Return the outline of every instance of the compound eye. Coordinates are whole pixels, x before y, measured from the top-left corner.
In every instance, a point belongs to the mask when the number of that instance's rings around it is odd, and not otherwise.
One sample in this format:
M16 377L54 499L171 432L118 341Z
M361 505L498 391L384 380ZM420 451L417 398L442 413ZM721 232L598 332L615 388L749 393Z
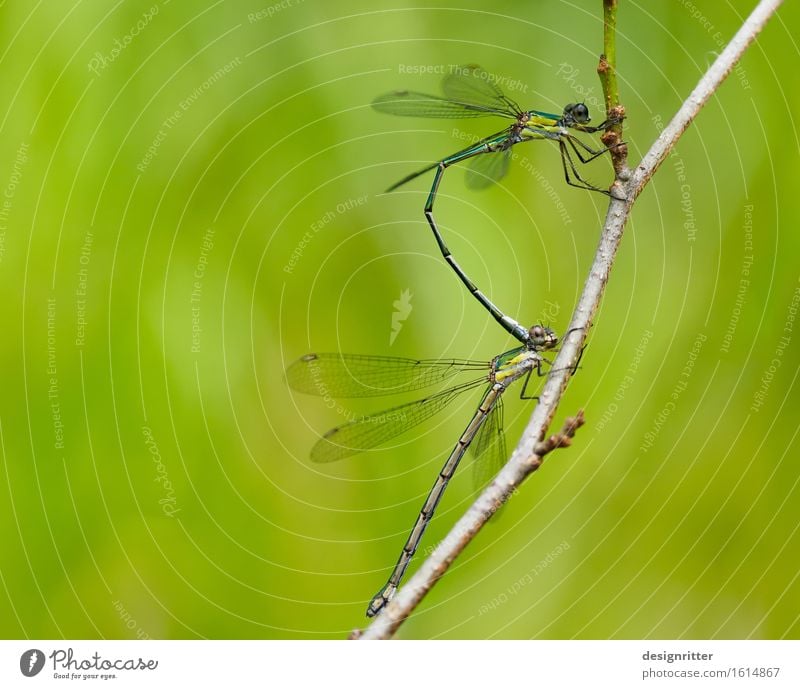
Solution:
M574 104L572 111L573 115L577 122L584 123L589 122L590 118L588 109L586 105L582 103Z
M534 325L530 330L530 334L532 339L539 341L543 339L545 335L545 332L543 327L539 325Z

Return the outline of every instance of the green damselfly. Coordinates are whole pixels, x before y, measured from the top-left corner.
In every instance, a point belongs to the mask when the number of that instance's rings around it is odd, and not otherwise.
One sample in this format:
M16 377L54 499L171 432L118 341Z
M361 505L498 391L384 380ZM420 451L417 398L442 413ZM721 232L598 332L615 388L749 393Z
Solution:
M526 392L531 373L541 376L543 363L550 363L540 353L557 345L558 339L552 329L536 324L528 331L525 344L497 356L489 362L451 359L418 360L407 358L337 354L307 354L288 367L286 375L289 386L301 392L328 397L369 397L413 391L446 381L459 374L485 371L480 377L458 384L418 400L354 419L327 432L311 450L311 461L322 463L332 462L375 447L416 426L443 409L463 392L486 386L479 406L445 462L417 518L389 579L368 604L367 616L371 617L378 613L393 597L448 484L468 447L475 457L475 484L481 487L495 475L506 458L503 424L502 395L510 384L524 378L520 398L530 399Z
M377 97L372 103L373 108L381 112L400 116L453 119L496 116L514 120L509 126L407 176L388 188L389 192L431 170L437 170L423 211L442 255L470 292L509 333L525 345L529 331L512 318L504 314L472 281L456 261L446 244L433 216L433 205L445 170L453 164L472 159L466 175L466 185L474 189L485 188L502 178L508 172L512 146L522 142L545 139L558 142L565 178L570 185L610 195L609 191L592 185L582 178L576 167L573 154L584 164L606 153L610 148L593 149L572 134L570 130L591 133L604 131L621 120L613 118L606 120L597 126L589 126L590 118L587 106L581 102L566 105L561 115L534 110L524 110L513 100L505 95L490 74L475 64L453 69L442 80L443 97L407 90L393 91Z

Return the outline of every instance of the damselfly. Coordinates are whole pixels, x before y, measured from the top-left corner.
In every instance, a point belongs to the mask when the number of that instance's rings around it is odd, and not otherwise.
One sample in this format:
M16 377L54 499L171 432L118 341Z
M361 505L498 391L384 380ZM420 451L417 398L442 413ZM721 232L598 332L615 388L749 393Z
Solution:
M557 142L567 184L610 195L609 191L592 185L582 178L576 167L573 154L584 164L606 153L610 148L595 150L573 135L570 130L591 133L606 130L620 119L608 119L597 126L589 126L590 119L587 106L581 102L568 104L561 115L534 110L524 110L513 100L505 95L490 74L475 64L454 69L442 79L443 97L407 90L394 91L377 97L371 104L376 110L393 115L450 119L498 116L513 120L509 126L463 149L405 177L386 190L391 191L431 170L437 170L424 208L424 213L443 256L470 292L506 330L523 344L527 342L528 330L503 312L472 282L450 252L438 228L433 215L433 206L444 171L453 164L472 159L466 175L467 186L476 189L484 188L501 179L508 171L512 147L521 142L545 139Z
M495 474L506 458L503 430L503 410L501 396L512 382L524 377L521 399L531 399L525 394L532 371L542 376L542 363L550 363L539 353L557 346L558 338L548 327L537 325L529 329L525 345L508 351L487 362L464 360L417 360L405 358L336 354L308 354L289 366L286 374L289 385L300 392L331 397L359 397L378 396L416 390L446 381L460 373L487 371L481 377L461 383L421 399L374 414L363 416L328 431L311 450L311 461L323 463L332 462L375 447L414 427L443 409L463 392L487 385L479 406L443 466L420 512L388 581L372 599L367 609L367 616L372 617L382 609L393 597L444 492L467 448L471 447L476 460L475 481L482 486Z

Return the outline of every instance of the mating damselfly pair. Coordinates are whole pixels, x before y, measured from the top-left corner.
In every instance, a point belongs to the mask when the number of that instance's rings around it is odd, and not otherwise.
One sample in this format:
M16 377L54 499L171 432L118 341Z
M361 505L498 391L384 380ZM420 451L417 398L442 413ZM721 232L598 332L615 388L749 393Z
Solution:
M485 371L480 377L457 384L423 398L376 414L361 416L326 433L310 451L314 462L332 462L377 446L414 427L440 411L462 393L485 385L481 402L436 479L386 584L370 601L366 614L371 617L384 608L394 595L449 482L468 448L475 454L477 483L484 484L495 475L506 458L502 416L502 395L513 381L525 379L520 397L528 399L527 386L532 373L542 376L542 365L549 362L541 353L557 346L558 338L548 327L537 325L527 329L503 313L476 287L450 253L433 216L433 206L445 169L457 163L472 159L467 174L467 186L481 189L502 178L509 168L511 148L519 143L540 139L557 142L567 184L609 194L585 181L577 170L573 154L584 164L607 152L607 148L595 150L570 133L570 129L593 134L620 122L610 118L597 127L589 126L589 111L583 103L567 105L561 115L524 109L502 93L489 74L473 64L447 74L442 82L443 97L412 91L393 91L373 100L375 110L401 116L445 118L469 118L494 115L513 120L507 127L406 177L390 187L389 192L431 170L437 170L423 211L443 256L474 297L522 346L512 349L487 362L464 360L417 360L404 358L338 354L307 354L287 368L287 380L294 389L305 393L338 397L366 397L413 391L447 381L457 375Z

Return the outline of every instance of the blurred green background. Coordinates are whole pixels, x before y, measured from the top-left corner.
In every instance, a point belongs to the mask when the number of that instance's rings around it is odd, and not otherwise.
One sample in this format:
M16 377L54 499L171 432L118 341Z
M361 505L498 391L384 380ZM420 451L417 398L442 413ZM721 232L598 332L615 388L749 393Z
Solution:
M381 190L409 172L501 127L497 120L446 121L391 118L368 107L373 96L397 87L437 92L443 67L475 62L502 78L508 94L527 107L559 112L565 103L582 100L602 120L596 65L601 46L601 2L446 2L435 9L397 2L290 0L276 2L27 3L11 0L0 7L4 95L0 143L0 276L3 292L0 527L0 630L6 638L341 638L363 622L366 603L387 577L428 488L478 400L474 395L384 449L328 465L311 465L307 455L317 436L355 412L380 409L383 400L344 401L340 411L286 388L284 367L308 350L487 360L514 344L472 300L441 259L421 213L430 175L386 196ZM556 453L508 505L504 518L484 530L399 632L404 638L796 638L800 635L798 413L799 194L798 49L791 28L800 25L798 3L787 3L693 124L637 202L578 376L573 379L555 422L583 407L588 421L571 449ZM544 319L562 333L590 266L606 204L603 196L566 187L554 145L525 143L506 180L486 192L469 191L458 168L446 174L436 212L451 248L471 276L501 307L527 325ZM632 165L636 163L755 2L620 2L618 60ZM427 553L475 497L468 470L455 478L421 547ZM505 427L512 448L532 408L509 394ZM392 317L407 290L410 308L393 340ZM586 169L592 182L611 182L607 159Z

